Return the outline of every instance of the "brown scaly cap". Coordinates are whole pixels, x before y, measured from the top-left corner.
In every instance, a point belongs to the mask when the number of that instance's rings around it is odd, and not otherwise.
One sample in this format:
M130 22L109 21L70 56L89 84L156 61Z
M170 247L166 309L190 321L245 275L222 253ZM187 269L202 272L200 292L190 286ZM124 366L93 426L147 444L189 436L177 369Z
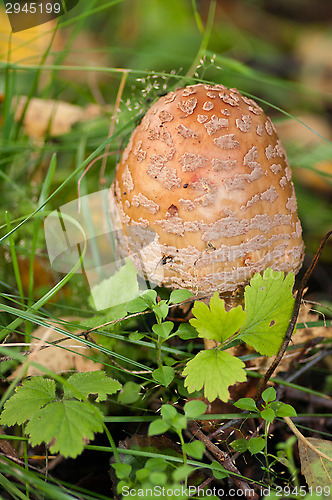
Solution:
M261 272L268 267L280 271L297 273L301 266L304 250L301 234L301 225L297 215L297 204L286 155L271 121L254 101L242 95L235 89L228 89L222 85L209 86L199 84L176 90L159 99L146 114L141 123L134 131L117 167L114 189L115 201L126 236L121 242L122 255L140 252L146 276L152 281L174 288L187 288L196 294L231 291L247 283L256 272ZM155 237L151 244L151 233Z

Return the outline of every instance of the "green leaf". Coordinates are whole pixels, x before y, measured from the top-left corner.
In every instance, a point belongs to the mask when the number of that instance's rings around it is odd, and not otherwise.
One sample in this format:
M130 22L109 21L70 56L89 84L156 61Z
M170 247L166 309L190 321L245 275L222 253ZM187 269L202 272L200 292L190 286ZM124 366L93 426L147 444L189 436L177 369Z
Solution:
M248 442L248 449L252 455L258 453L264 449L265 445L265 439L262 437L252 437Z
M197 400L193 400L188 402L184 405L184 410L185 414L188 418L195 419L196 419L204 414L207 408L207 406L203 401Z
M211 403L218 397L223 401L227 402L229 398L229 393L228 388L237 382L242 382L246 380L246 374L244 369L245 365L241 360L232 356L228 352L212 349L214 350L205 350L200 352L191 360L187 364L182 374L186 376L185 385L190 393L201 389L204 385L204 395Z
M103 430L102 421L103 417L101 412L97 408L86 402L71 400L53 402L42 408L36 412L26 426L26 431L29 436L29 442L33 447L44 442L47 444L51 442L50 449L52 453L60 452L63 456L74 458L83 451L85 439L92 440L95 432L100 432Z
M164 339L167 339L171 332L174 326L174 323L170 321L165 321L160 324L156 324L152 326L152 329L155 334L158 335Z
M161 485L165 485L167 482L167 474L166 474L162 472L150 472L149 480L152 484L160 486Z
M96 370L96 371L76 373L69 377L68 382L72 387L64 386L64 397L69 398L74 397L78 399L82 399L87 398L88 395L93 394L98 394L96 401L101 401L106 400L108 394L112 394L120 390L122 386L117 380L107 377L104 371ZM79 393L83 396L81 397L76 393Z
M287 417L285 416L292 417L296 417L297 415L297 413L295 409L290 405L282 402L277 402L279 403L277 408L273 408L277 417Z
M157 304L158 305L153 306L153 308L152 309L156 316L160 317L161 319L165 319L167 315L169 310L169 307L164 299Z
M1 424L10 426L16 424L21 424L28 420L42 407L55 399L55 380L47 379L37 376L27 380L23 381L22 386L17 387L14 395L8 399L4 406L4 409L1 416Z
M175 374L175 372L173 368L169 366L161 366L161 367L157 369L152 372L152 377L160 384L166 387L173 381Z
M274 388L272 387L268 387L267 390L266 388L262 394L262 399L267 403L274 401L275 401L276 397L276 392Z
M111 464L111 465L115 470L116 475L118 479L126 479L128 478L130 474L132 469L131 465L124 463L114 463L116 464Z
M148 459L145 465L145 468L149 469L151 473L151 471L156 471L161 472L166 470L168 466L168 462L165 459L161 458L151 458L149 459Z
M170 424L171 424L173 420L178 414L178 413L175 407L171 405L167 404L165 404L161 406L161 412L162 418Z
M129 381L124 384L122 391L118 394L118 402L122 403L123 404L131 404L137 401L140 397L141 386L131 381Z
M184 444L183 447L183 451L188 455L193 458L200 460L202 459L204 453L205 447L203 443L204 442L198 441L197 440L190 443Z
M112 276L104 280L100 283L94 286L91 290L92 301L98 310L105 309L129 302L139 295L139 291L137 277L137 273L134 265L130 259L127 259L126 263Z
M186 300L193 296L193 295L190 291L183 289L179 289L171 292L169 300L169 302L176 304Z
M275 412L271 409L273 408L266 408L260 412L261 417L268 422L272 423L274 421L275 417Z
M197 333L196 329L194 327L187 323L181 323L176 333L182 340L187 340L189 339L196 338L198 334Z
M248 450L248 440L244 438L240 438L240 439L235 440L232 442L231 443L232 448L236 451L242 453L243 453Z
M212 464L214 468L213 468L212 472L215 478L218 479L222 479L229 476L229 472L219 463L215 461L213 461ZM217 469L219 470L214 470Z
M126 306L127 311L130 313L142 312L148 308L151 309L156 304L157 296L157 292L154 290L148 290L143 293L143 294L136 298L130 301Z
M162 434L168 431L170 427L170 426L166 421L161 418L158 418L152 422L151 423L149 427L148 435L150 436L155 435Z
M141 482L148 478L151 473L151 471L149 469L143 468L136 471L136 479Z
M190 320L190 324L196 328L199 333L198 337L214 340L218 342L222 342L237 332L244 323L246 314L245 313L240 306L231 309L230 311L226 312L224 300L220 299L217 290L210 299L209 308L203 301L196 301L192 311L195 318Z
M172 474L172 477L175 482L180 482L186 479L195 469L192 467L188 465L184 465L177 467Z
M139 332L135 331L137 332L131 332L129 335L129 340L134 341L138 341L144 338L146 334Z
M253 347L261 354L269 356L276 355L281 347L293 311L294 303L294 299L292 294L292 290L294 282L294 276L292 272L285 276L283 272L278 272L268 268L263 275L257 274L251 279L250 284L245 289L245 310L247 314L245 322L238 337L249 345Z
M234 406L241 409L246 410L257 412L258 410L255 401L251 398L242 398L235 403L234 402Z

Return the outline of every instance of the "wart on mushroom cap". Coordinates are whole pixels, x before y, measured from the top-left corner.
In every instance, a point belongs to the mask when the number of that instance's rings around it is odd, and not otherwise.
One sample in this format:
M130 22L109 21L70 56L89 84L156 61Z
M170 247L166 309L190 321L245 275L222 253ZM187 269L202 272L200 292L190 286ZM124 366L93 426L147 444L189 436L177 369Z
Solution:
M284 151L271 121L254 101L242 95L235 89L228 89L222 85L209 86L199 84L176 90L159 99L150 109L133 133L117 167L114 189L115 200L126 237L120 244L122 256L131 254L139 269L144 268L147 280L173 288L186 288L195 293L228 292L246 284L255 273L271 267L275 270L295 273L300 269L304 251L294 189L291 179L291 171ZM148 228L148 245L144 245L145 234ZM151 243L151 230L156 234Z

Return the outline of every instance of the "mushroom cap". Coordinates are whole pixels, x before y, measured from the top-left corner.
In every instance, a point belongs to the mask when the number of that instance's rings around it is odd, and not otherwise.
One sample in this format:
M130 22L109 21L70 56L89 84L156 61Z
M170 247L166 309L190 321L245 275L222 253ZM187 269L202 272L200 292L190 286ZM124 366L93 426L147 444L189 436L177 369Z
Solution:
M118 165L112 195L123 229L123 235L119 240L119 250L122 256L131 255L135 264L151 282L174 288L187 288L195 294L232 291L247 283L256 272L262 272L268 267L280 271L297 273L301 266L304 250L301 225L297 215L297 203L286 154L271 121L254 101L244 96L237 89L228 89L222 85L207 85L199 84L178 89L160 98L149 110L133 133Z

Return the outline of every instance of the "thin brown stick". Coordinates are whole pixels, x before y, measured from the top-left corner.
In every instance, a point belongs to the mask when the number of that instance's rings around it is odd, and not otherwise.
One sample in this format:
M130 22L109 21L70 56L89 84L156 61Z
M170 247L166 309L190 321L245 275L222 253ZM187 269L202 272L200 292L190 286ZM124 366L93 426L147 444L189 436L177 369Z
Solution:
M221 465L228 471L234 475L232 477L237 487L243 491L243 496L254 500L258 500L258 496L248 483L241 478L237 477L240 473L230 457L229 457L227 453L219 449L220 448L210 441L210 440L200 429L198 425L195 421L190 421L187 426L194 436L196 438L203 442L206 447L214 456Z

